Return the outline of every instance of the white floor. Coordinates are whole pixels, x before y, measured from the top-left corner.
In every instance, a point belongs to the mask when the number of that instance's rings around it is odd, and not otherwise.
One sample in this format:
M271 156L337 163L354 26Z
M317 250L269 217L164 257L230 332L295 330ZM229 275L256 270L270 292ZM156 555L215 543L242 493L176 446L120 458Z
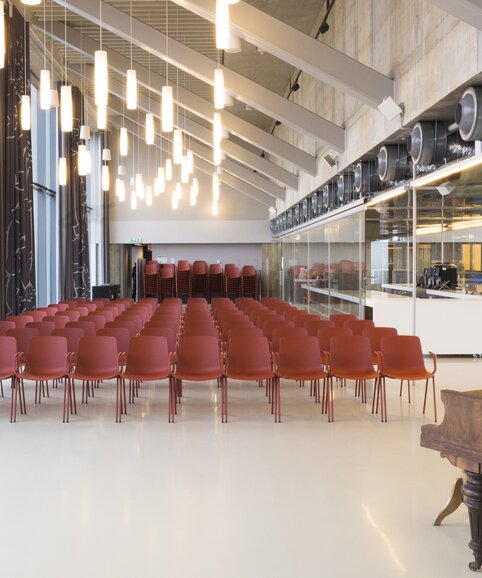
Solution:
M222 425L214 408L221 400L215 384L185 384L183 401L176 424L167 424L166 386L145 386L123 424L114 424L113 386L105 382L92 401L68 424L61 424L62 390L56 390L40 407L33 405L33 387L27 386L28 416L19 416L17 424L9 424L9 398L0 400L0 497L0 575L6 578L81 577L256 578L367 577L454 578L472 575L466 566L472 558L467 546L469 531L465 505L436 529L430 522L446 501L458 471L436 453L419 447L420 426L431 421L432 413L421 416L422 384L415 385L413 405L399 399L395 382L389 390L389 423L382 424L353 397L353 387L336 391L336 423L328 424L308 395L309 391L290 383L282 384L282 424L274 424L263 391L254 384L230 383L230 423ZM439 359L438 386L459 389L479 389L482 360Z

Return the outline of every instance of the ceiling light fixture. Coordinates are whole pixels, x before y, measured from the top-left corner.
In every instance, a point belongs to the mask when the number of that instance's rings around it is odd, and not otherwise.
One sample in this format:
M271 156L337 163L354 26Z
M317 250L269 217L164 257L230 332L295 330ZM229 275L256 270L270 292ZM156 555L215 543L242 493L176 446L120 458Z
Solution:
M146 122L145 129L146 133L145 136L146 144L148 145L152 145L154 144L155 134L154 115L151 113L147 113L146 116Z
M21 97L21 129L25 131L31 131L31 117L30 96L28 93L27 64L27 28L25 14L25 8L24 11L24 34L23 38L24 58L24 93Z
M58 182L59 186L66 186L67 184L67 160L64 156L59 158L58 169Z
M128 156L128 135L127 128L121 126L120 131L119 153L121 157L125 157Z
M223 109L225 104L224 99L225 93L223 68L217 68L214 72L214 105L217 110Z
M398 187L390 189L376 196L367 202L366 205L368 207L374 206L378 204L399 196L403 194L407 191L407 185L403 185Z
M216 26L216 48L219 50L223 50L229 47L230 24L229 15L229 6L227 0L216 0L216 18L215 22Z
M454 175L475 167L482 164L482 153L478 153L474 155L445 165L429 174L414 179L410 184L412 186L418 188L430 185L438 181L449 178Z
M173 137L173 161L174 165L180 165L182 161L183 151L183 137L181 129L175 129Z

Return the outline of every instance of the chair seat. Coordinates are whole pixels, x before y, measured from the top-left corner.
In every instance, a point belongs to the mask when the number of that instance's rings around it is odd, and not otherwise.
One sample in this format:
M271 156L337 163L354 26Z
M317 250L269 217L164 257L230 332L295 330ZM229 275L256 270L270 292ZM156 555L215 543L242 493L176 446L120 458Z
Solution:
M277 373L278 376L285 379L300 380L315 380L324 379L329 376L326 372L321 369L317 370L302 372L294 372L279 370Z
M166 368L164 372L147 373L123 372L120 375L121 378L130 380L141 381L153 381L165 379L170 376L170 368Z
M384 377L395 379L410 380L419 380L432 378L435 373L422 369L417 371L402 371L404 372L391 371L387 373L383 373Z
M231 371L228 369L225 375L229 378L232 379L244 380L248 381L257 380L272 379L275 375L272 370L268 370L261 372L254 372L244 371L246 372L238 371Z
M53 372L46 374L34 374L24 371L22 372L17 372L16 377L23 380L39 381L48 380L60 379L66 377L67 373L66 371L60 372Z
M375 379L381 376L378 372L373 370L369 369L363 370L365 369L346 371L332 371L331 374L334 377L343 379L364 380Z
M194 375L187 372L177 371L172 375L176 379L191 381L202 381L216 379L222 377L222 373L218 370L214 371L198 372Z

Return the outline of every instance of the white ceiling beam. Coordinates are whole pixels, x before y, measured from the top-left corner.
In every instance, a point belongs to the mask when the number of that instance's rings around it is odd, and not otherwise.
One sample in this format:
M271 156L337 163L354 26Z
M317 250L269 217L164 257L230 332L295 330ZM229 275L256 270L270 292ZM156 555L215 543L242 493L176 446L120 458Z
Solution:
M285 189L263 177L228 159L224 159L221 165L226 171L275 198L285 200ZM194 154L206 160L212 160L213 154L212 149L200 144L195 141L191 141L191 149ZM109 89L110 93L122 99L124 95L124 88L122 83L110 78L109 85ZM146 113L149 112L149 99L142 94L138 94L138 109ZM82 74L82 66L73 64L70 68L80 75ZM160 121L160 115L159 106L156 110L151 109L152 114Z
M480 30L482 30L482 2L479 0L426 0L430 3L449 14L463 21Z
M268 195L259 190L240 179L228 173L222 173L219 177L224 186L228 189L236 193L240 193L250 198L263 206L268 207L273 205L273 199ZM199 157L195 158L195 169L211 177L215 171L215 167L210 162ZM130 134L137 138L138 130L138 124L134 118L124 118L124 125ZM168 148L161 139L161 146L157 145L151 145L167 154ZM120 128L122 124L120 118L114 118L111 123L117 128ZM116 113L122 114L115 106L109 105L109 109ZM163 136L161 137L170 145L169 141Z
M119 37L162 59L211 85L214 85L214 72L217 67L216 62L164 34L136 19L131 19L129 15L115 8L106 2L102 2L102 22L99 17L100 9L98 0L53 0L58 4L88 20L103 27ZM345 148L345 130L310 111L286 99L228 68L223 67L226 90L241 101L277 120L296 131L313 137L318 141L339 152L343 152Z
M223 126L229 131L243 140L295 166L300 170L313 176L317 176L317 165L315 157L236 116L225 109L222 113ZM170 82L173 87L173 96L179 106L211 122L215 111L213 104L180 86ZM255 169L294 189L298 189L298 179L296 175L248 151L247 152ZM87 57L94 58L94 53L98 48L98 43L74 29L67 27L67 43L69 47ZM160 96L161 87L166 84L165 78L141 65L136 62L137 79L139 83ZM109 68L120 74L125 75L130 66L130 60L113 50L107 48ZM56 22L47 26L46 33L57 41L65 43L65 27L60 23ZM276 172L277 176L266 172L267 168L277 167ZM230 155L245 163L231 151ZM259 159L255 167L253 156ZM36 27L43 32L44 28L38 25Z
M299 69L315 78L348 94L373 107L377 107L387 96L394 96L394 80L350 57L274 18L268 14L242 1L241 1L229 7L231 31L252 44ZM173 2L211 22L215 22L216 0L173 0Z

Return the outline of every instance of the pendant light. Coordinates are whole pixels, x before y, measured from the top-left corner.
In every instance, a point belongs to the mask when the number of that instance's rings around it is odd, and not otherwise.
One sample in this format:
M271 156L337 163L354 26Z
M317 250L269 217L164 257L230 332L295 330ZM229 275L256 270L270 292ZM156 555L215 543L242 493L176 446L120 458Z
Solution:
M153 203L153 196L152 189L150 185L149 184L146 188L146 206L150 207Z
M219 201L220 192L219 188L220 188L219 182L219 178L217 173L213 173L212 184L212 197L215 202Z
M95 105L104 107L107 106L108 98L108 69L107 52L101 49L95 51L95 70L94 74L95 78Z
M44 2L44 36L43 59L43 68L40 72L40 108L43 110L49 110L51 106L51 97L50 93L51 89L51 84L50 71L46 65L46 2ZM3 11L1 11L1 12L3 16Z
M126 167L123 165L118 165L118 173L117 173L119 177L122 177L126 175Z
M218 207L218 203L217 201L213 201L212 206L212 214L213 216L217 216L219 211Z
M241 42L239 36L231 32L229 32L228 46L225 50L225 52L230 53L237 53L241 52L242 47L241 46Z
M128 135L127 128L121 126L120 131L120 135L119 152L120 156L124 157L128 156Z
M219 112L215 112L213 118L213 144L221 144L222 136L222 128L221 115Z
M109 191L110 185L110 180L109 167L107 164L103 164L102 167L102 190L105 192Z
M58 182L59 186L66 186L67 184L67 160L64 156L59 158L58 171Z
M193 174L194 170L194 161L193 154L191 149L188 149L186 155L188 167L188 172L191 176Z
M41 0L21 0L21 3L25 5L32 6L39 5L41 4Z
M131 201L130 206L131 210L136 210L137 208L137 196L135 190L131 190Z
M5 4L3 0L0 0L0 69L4 68L5 64L6 54L6 45L5 22Z
M30 99L30 95L25 94L21 96L21 129L24 131L31 131L31 112Z
M218 110L223 109L225 105L224 99L225 95L224 80L224 76L223 69L217 68L214 72L214 107Z
M223 50L229 47L230 22L229 15L229 6L226 0L216 0L216 17L215 21L216 27L216 48L219 50Z
M174 189L172 193L171 204L173 210L177 210L178 208L178 199L176 190Z
M175 129L173 137L173 163L176 165L180 165L182 161L183 154L183 137L181 129Z
M166 182L165 176L165 172L163 167L159 167L158 169L157 180L157 186L159 194L165 192L165 180Z
M135 186L136 194L138 198L143 199L145 198L145 189L143 180L141 172L136 174L135 182Z
M185 155L182 159L181 168L181 184L185 184L189 183L189 177L190 177L188 160L186 156Z
M221 165L222 155L221 149L221 145L216 143L213 147L213 164L217 167Z
M97 106L97 128L100 130L105 130L107 126L107 110L106 106L99 106L101 105Z
M225 92L224 97L224 107L232 107L234 104L234 100L232 96L229 93Z
M195 177L192 182L192 189L194 192L196 197L198 196L199 192L199 188L198 179Z
M196 206L197 198L193 185L191 185L190 192L190 206Z
M123 179L117 176L116 181L116 195L120 202L125 202L125 183Z
M172 181L173 175L172 159L168 158L166 160L165 174L165 178L166 182L168 182Z
M78 149L78 172L79 176L85 176L89 173L90 163L88 158L88 152L85 144L79 144Z
M146 133L145 136L146 144L149 145L153 145L154 143L155 136L154 115L151 113L147 113L146 116L146 122L145 129Z
M127 70L126 85L126 106L128 110L137 110L137 83L136 70L132 69Z
M60 116L61 132L72 132L73 126L73 114L72 91L72 87L68 85L62 85L60 92Z
M87 125L81 125L79 133L79 139L85 141L90 140L91 135L90 132L90 127Z
M182 186L180 182L177 182L175 191L178 200L181 200L182 196Z

